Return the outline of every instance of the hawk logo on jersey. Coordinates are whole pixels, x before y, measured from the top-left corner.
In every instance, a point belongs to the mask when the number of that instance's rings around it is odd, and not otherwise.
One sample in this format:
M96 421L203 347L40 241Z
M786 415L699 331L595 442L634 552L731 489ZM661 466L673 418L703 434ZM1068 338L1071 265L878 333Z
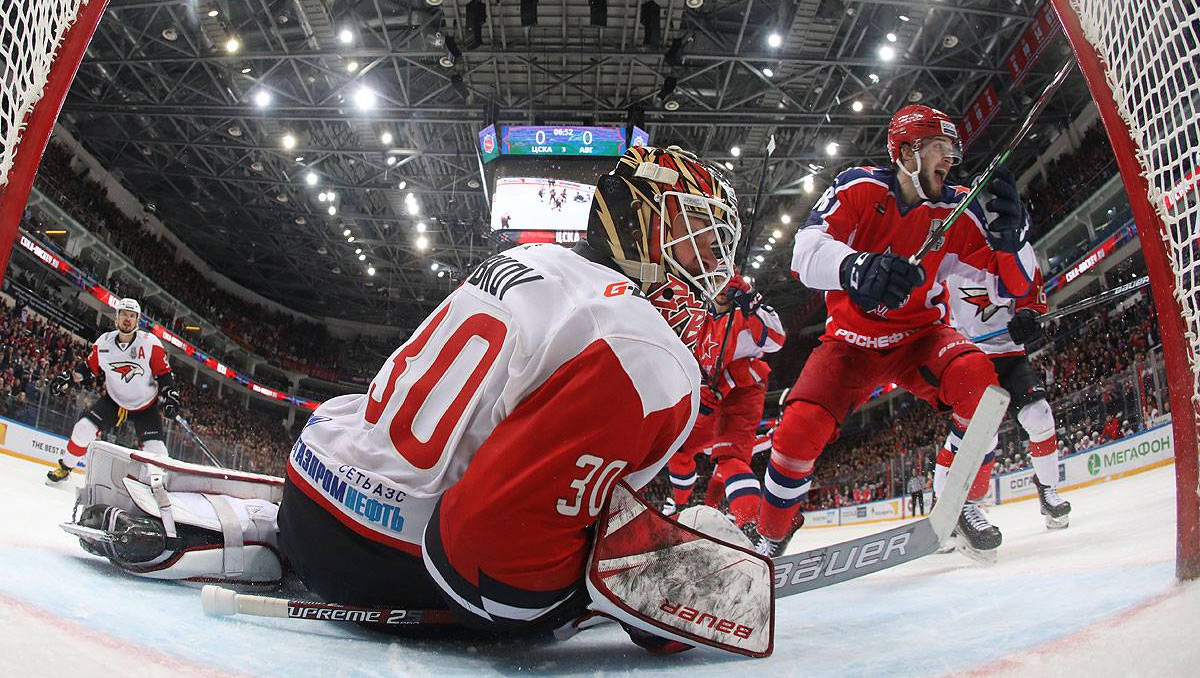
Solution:
M133 362L117 362L110 365L111 369L121 377L126 383L130 383L135 378L145 373L143 368L140 364Z
M987 323L1001 308L1007 308L993 303L985 288L977 287L962 287L960 290L962 296L962 300L975 307L975 315Z

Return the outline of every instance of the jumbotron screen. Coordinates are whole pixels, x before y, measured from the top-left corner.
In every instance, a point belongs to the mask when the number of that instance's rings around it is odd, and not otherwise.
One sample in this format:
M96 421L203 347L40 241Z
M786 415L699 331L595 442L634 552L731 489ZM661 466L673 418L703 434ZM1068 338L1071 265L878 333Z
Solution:
M586 231L591 201L596 186L568 180L539 177L503 177L497 179L492 201L491 218L492 231L530 230L551 231Z

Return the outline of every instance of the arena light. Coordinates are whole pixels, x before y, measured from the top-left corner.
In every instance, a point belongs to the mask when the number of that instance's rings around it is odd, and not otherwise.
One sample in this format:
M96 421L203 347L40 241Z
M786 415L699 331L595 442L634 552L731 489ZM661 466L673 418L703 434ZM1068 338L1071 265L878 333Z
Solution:
M306 175L305 180L307 185L311 186L315 186L318 181L318 177L315 173L310 171Z
M359 253L358 258L361 261L365 261L366 257L366 255L364 254L360 254Z
M767 251L769 251L773 248L771 243L767 243L769 244L764 244L763 249Z
M284 148L288 150L294 149L297 143L295 136L290 133L285 133L281 139L281 142Z
M852 103L851 107L854 112L860 112L863 110L864 106L862 102L857 100Z
M766 258L762 255L756 255L755 260L757 262L763 262Z
M898 19L901 21L905 22L909 22L910 18L908 16L904 15L898 15Z
M761 72L765 77L770 78L774 77L774 73L772 69L768 67L764 67Z
M875 73L868 74L868 78L872 84L879 84L880 80L879 76Z
M791 222L791 218L789 214L784 213L780 217L780 221L784 224L788 224Z
M885 35L887 42L895 43L898 39L896 34L890 32Z
M215 18L220 15L219 14L219 10L215 9L211 9L206 15L210 18Z
M246 67L239 71L243 74L247 74L251 73L252 69L250 67Z
M380 140L382 144L386 145L390 145L393 141L394 137L390 132L386 131L381 134Z
M837 142L831 141L826 145L825 150L826 154L831 157L837 156L839 150L839 146Z
M776 32L772 32L767 39L767 43L769 47L774 48L778 48L782 46L783 39L781 35Z
M895 56L895 49L888 45L883 45L878 48L877 54L881 60L886 62L894 60Z
M414 201L406 203L406 209L407 213L414 216L420 214L420 208L419 204Z
M394 156L388 156L386 159L386 163L389 167L390 166L395 164L397 160Z
M351 243L355 241L355 237L353 236L348 236L347 238L347 242Z
M376 273L376 269L372 266L368 266L367 270L367 274L370 276L374 276Z
M368 110L374 107L376 103L376 94L371 88L364 86L360 86L353 95L355 106L361 110Z
M240 40L236 37L230 37L226 42L224 46L227 53L236 53L240 49L241 45Z
M355 250L355 254L362 254L362 249L360 248L356 248Z
M803 190L807 193L811 194L815 190L814 180L812 175L809 175L803 178L802 183Z
M424 251L428 249L429 245L429 240L427 236L422 235L417 238L415 243L416 247L419 251Z
M337 210L336 206L330 205L327 209L327 213L331 216L332 216L336 215L337 211Z
M343 236L350 236L351 234L351 229L347 228L343 230Z
M338 35L339 41L343 44L349 44L353 42L354 36L352 32L349 28L342 28Z
M398 185L398 189L400 190L404 190L407 186L407 182L405 180L401 180Z
M772 245L776 244L777 240L776 236L772 236L768 238L768 243Z
M328 195L324 192L322 192L318 194L318 198L319 202L327 202L328 200Z
M783 236L782 232L780 229L776 229L772 231L772 237L776 239L781 239Z
M731 162L726 161L724 164L725 168L732 171L734 167L733 163Z
M436 271L439 269L439 265L437 262L433 262L430 267L432 271Z
M415 228L418 233L422 233L426 232L427 228L425 222L417 222Z
M356 72L359 67L359 63L355 60L351 60L346 64L346 68L347 72L352 73Z
M762 267L761 266L760 262L756 261L755 261L751 263L751 265L754 269L758 269Z
M735 145L729 149L730 154L735 158L740 156L741 152L741 148Z
M328 198L330 202L336 201L338 197L336 193L332 191L328 191Z

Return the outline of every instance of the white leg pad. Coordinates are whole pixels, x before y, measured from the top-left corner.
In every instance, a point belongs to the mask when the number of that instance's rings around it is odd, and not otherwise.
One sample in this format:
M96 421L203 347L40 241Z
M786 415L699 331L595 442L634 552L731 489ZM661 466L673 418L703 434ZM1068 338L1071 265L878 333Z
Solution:
M1023 407L1017 414L1017 420L1024 429L1032 442L1043 442L1055 434L1055 423L1051 407L1045 399L1040 399Z

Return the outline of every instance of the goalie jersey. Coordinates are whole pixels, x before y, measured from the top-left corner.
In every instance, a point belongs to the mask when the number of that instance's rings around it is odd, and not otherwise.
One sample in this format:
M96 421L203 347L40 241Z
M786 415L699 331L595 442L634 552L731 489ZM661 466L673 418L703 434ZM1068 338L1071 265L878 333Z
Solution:
M119 331L113 330L100 336L94 343L86 360L87 366L93 375L105 375L105 391L117 405L129 411L142 410L154 403L158 393L158 377L171 371L165 350L158 338L144 330L136 330L134 339L126 344L119 341Z
M947 277L944 283L947 291L951 325L967 338L974 338L999 330L1005 330L1017 310L1028 308L1039 314L1044 314L1048 308L1040 270L1035 270L1032 287L1028 294L1016 300L1007 297L999 292L1000 283L996 276L987 272L961 267ZM987 340L975 342L980 349L991 357L1001 357L1025 354L1025 347L1014 342L1006 332ZM1032 252L1032 246L1028 244L1024 247Z
M376 374L367 393L335 397L316 408L289 456L288 479L352 530L376 541L417 555L423 532L442 494L461 480L477 456L504 454L537 491L520 501L536 511L594 519L615 482L622 478L636 489L650 481L684 440L697 416L700 375L696 360L660 315L624 276L556 244L516 247L486 261L427 318ZM545 460L568 457L581 471L576 481L547 472ZM499 477L488 480L498 486L517 479ZM603 465L599 461L619 456L626 461Z

